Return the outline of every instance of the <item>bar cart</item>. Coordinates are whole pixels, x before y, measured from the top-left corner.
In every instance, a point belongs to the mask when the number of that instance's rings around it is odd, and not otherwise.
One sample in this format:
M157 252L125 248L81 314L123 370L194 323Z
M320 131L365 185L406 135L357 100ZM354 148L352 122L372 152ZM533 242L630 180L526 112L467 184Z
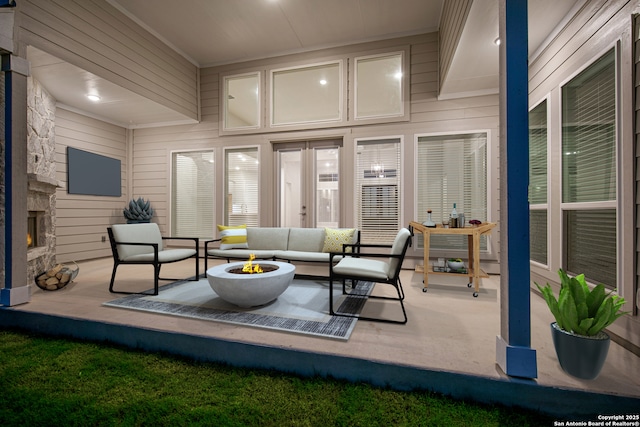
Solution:
M490 233L496 225L495 223L485 222L475 226L470 226L458 228L445 228L439 223L435 228L427 227L420 223L411 221L410 226L415 230L423 235L424 256L423 271L424 276L423 283L423 292L427 292L428 286L428 276L431 274L454 275L460 276L465 275L469 277L468 287L474 286L474 297L478 296L480 277L489 277L485 272L480 269L480 236ZM441 271L435 271L429 262L430 242L430 237L432 234L445 235L466 235L468 239L468 262L469 266L464 273Z

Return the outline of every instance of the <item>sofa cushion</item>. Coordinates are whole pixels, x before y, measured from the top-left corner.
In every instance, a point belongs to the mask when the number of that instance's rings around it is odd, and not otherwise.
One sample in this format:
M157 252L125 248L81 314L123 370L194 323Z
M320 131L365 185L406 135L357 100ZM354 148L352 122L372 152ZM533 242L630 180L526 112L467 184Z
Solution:
M220 234L221 239L220 248L221 250L236 249L244 249L248 248L247 238L247 234L246 225L236 226L228 226L218 225L217 227Z
M339 229L325 228L325 238L323 247L321 252L342 252L343 248L343 244L355 244L355 229L351 228L347 229ZM352 252L350 247L345 250L348 252Z
M239 249L231 249L227 250L215 249L211 249L206 252L210 256L221 258L244 260L248 260L250 255L253 254L256 259L273 259L275 255L276 251L270 250Z
M289 232L289 236L287 250L290 251L317 252L322 252L325 239L325 230L322 228L291 228Z
M269 227L249 227L247 231L248 248L252 250L269 250L273 251L280 250L286 250L287 248L289 233L289 228Z
M158 244L158 250L163 251L163 242L159 228L156 223L142 223L140 224L115 224L111 226L114 238L116 242L156 243ZM135 246L118 244L117 247L118 256L120 260L125 260L132 256L149 253L153 254L153 246L137 245Z
M183 260L191 257L196 255L196 249L188 249L174 249L164 250L158 253L158 261L161 263L165 263ZM154 260L154 255L152 251L151 253L139 254L130 256L123 260L128 262L141 261L150 262Z
M346 257L333 267L333 272L343 276L368 277L373 279L388 280L389 265L387 262L364 258Z

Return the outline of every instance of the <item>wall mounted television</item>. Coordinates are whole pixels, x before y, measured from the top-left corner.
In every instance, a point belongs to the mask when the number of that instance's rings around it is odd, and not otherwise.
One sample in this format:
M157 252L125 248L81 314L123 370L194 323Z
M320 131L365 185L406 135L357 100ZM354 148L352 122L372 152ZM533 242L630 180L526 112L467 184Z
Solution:
M82 150L71 147L67 147L67 190L69 194L75 194L88 195L121 197L121 161L116 159Z

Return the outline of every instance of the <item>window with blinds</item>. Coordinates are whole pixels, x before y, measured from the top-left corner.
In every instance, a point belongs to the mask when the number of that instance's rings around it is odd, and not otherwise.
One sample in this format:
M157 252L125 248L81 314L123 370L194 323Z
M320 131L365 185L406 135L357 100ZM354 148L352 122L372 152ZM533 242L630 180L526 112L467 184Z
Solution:
M225 217L225 225L237 225L258 226L259 192L258 194L259 182L259 172L258 147L252 148L230 149L225 150L225 192L226 196Z
M530 214L530 259L545 265L548 265L547 232L548 227L547 220L548 199L547 192L547 148L548 144L547 119L547 101L545 100L532 109L529 113L529 192Z
M367 140L357 140L356 181L356 202L357 226L361 232L361 241L365 243L386 244L392 243L400 227L400 154L401 138L388 138L390 139Z
M175 237L194 237L211 238L215 236L214 229L214 198L215 194L214 175L214 151L202 151L176 152L172 154L171 207L171 235Z
M455 202L458 214L464 213L466 222L472 219L487 221L487 133L482 133L459 134L426 136L417 135L417 196L418 222L427 220L427 211L432 210L432 220L436 223L443 220L448 220ZM430 243L432 249L454 250L467 248L467 237L451 235L432 235ZM481 249L486 251L487 245L486 236L481 238ZM421 236L418 240L418 247L423 247Z
M565 252L564 268L571 273L583 273L590 281L601 282L611 289L616 289L616 175L616 88L615 49L612 49L562 87L562 205L564 222Z

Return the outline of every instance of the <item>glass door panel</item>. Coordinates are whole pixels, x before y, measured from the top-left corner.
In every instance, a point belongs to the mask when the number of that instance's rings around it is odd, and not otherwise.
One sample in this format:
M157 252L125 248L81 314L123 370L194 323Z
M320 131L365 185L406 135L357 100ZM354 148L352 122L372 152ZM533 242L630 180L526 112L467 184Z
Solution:
M328 227L335 228L339 226L340 211L339 198L339 164L338 149L334 147L328 148L314 148L313 153L315 164L314 172L315 192L316 196L314 205L315 209L315 227Z
M302 150L298 149L289 151L282 150L278 152L279 174L279 196L280 202L279 210L280 212L279 219L281 227L305 227L306 213L306 206L303 202L303 173Z
M278 216L279 226L284 227L338 227L340 223L339 160L339 153L340 141L320 141L279 144L275 146L277 165Z

